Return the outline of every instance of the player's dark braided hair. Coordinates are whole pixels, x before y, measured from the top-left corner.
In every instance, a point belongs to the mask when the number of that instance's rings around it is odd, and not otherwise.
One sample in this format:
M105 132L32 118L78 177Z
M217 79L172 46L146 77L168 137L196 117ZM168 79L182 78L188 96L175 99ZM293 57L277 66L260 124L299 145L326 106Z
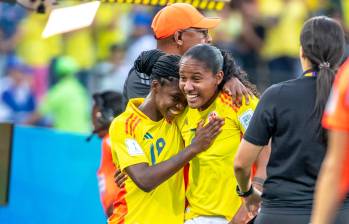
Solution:
M174 79L179 79L179 64L180 56L174 55L169 55L159 50L155 49L153 50L145 51L141 53L141 54L136 60L134 65L136 70L149 76L153 80L159 80L162 84L163 79L170 80L170 81Z

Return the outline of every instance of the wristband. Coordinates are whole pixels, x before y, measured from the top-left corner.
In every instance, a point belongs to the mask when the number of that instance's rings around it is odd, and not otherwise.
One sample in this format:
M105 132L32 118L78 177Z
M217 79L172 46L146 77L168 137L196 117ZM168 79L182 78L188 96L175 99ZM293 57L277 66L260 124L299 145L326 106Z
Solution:
M258 184L262 186L264 185L264 181L266 181L262 178L258 177L254 177L252 180L253 185L254 184Z
M244 198L250 196L254 191L252 184L250 188L247 192L242 192L237 184L236 189L236 191L237 195Z

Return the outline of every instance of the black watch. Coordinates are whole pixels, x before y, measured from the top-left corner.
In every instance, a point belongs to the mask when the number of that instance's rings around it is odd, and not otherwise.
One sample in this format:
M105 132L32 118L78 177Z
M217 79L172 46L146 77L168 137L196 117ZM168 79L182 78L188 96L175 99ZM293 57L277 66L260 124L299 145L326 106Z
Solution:
M250 196L254 191L252 184L250 188L247 192L242 192L237 184L236 189L236 191L237 195L244 198Z

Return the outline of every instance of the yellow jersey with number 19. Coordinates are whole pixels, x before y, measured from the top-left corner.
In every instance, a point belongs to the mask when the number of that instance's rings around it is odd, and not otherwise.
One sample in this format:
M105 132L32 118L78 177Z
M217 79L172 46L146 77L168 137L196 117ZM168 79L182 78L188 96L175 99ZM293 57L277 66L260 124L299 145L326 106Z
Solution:
M249 105L243 104L239 109L233 106L231 97L223 93L219 93L214 102L204 111L189 108L178 118L177 122L187 147L195 136L196 128L199 122L204 119L206 124L210 119L216 117L223 118L225 122L221 132L207 150L199 154L191 160L189 171L189 183L187 189L186 195L189 205L186 210L185 217L186 220L199 216L222 216L229 220L234 216L241 204L241 200L237 195L235 191L237 183L234 175L233 164L236 152L241 140L241 138L247 127L258 102L257 98L252 99Z
M178 128L175 123L170 123L164 119L157 122L153 121L137 108L143 101L143 99L131 99L124 113L115 118L109 130L111 141L113 160L123 172L126 167L141 163L148 163L150 166L169 159L183 149L183 142ZM147 194L143 191L129 178L125 181L124 194L121 201L115 203L113 215L108 221L109 223L142 224L161 224L165 223L172 224L183 224L184 216L185 197L183 171L181 170Z

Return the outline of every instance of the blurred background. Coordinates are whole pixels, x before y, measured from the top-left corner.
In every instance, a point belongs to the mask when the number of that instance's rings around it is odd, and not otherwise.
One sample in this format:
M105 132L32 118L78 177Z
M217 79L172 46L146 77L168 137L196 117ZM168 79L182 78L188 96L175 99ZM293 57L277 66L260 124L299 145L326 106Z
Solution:
M89 144L84 140L93 128L91 120L92 94L109 90L122 93L124 82L135 59L143 51L157 47L150 27L153 16L161 7L157 6L139 5L113 2L101 4L91 26L45 39L41 37L49 15L43 6L37 5L33 11L24 4L10 4L11 0L0 1L0 123L8 123L13 125L0 127L0 193L7 193L4 203L0 203L0 223L102 223L106 221L99 199L96 174L100 157L100 140L95 138ZM222 24L212 31L213 44L231 53L261 93L270 85L293 78L302 73L298 59L300 30L305 20L315 15L326 15L336 19L342 24L347 34L349 30L349 0L231 0L220 10L201 10L205 15L222 17ZM84 1L59 1L47 0L52 5L61 7L80 4ZM349 56L349 46L347 45L345 56ZM4 147L9 149L10 153L5 154Z
M135 59L141 51L157 47L150 28L153 15L161 8L159 7L129 4L109 3L102 3L91 26L71 32L43 39L41 34L46 24L49 13L43 14L28 10L18 4L11 4L0 2L0 121L9 121L19 124L31 124L56 128L68 131L89 132L91 128L89 113L91 107L90 98L93 93L108 90L122 92L125 79ZM262 91L272 84L296 77L300 72L300 64L297 58L299 50L299 34L303 22L311 16L320 15L328 15L340 21L348 32L349 24L349 1L345 0L232 0L227 2L222 10L207 10L202 13L211 16L220 16L223 20L219 27L212 31L213 44L232 53L239 64L248 74L250 80ZM62 76L60 69L67 69L79 83L60 83ZM64 106L72 108L80 117L78 124L62 112ZM64 90L67 100L64 104L51 100ZM59 58L70 56L75 62L56 66ZM58 1L58 6L75 5L80 1ZM70 114L68 108L65 113ZM348 47L345 55L349 53Z

